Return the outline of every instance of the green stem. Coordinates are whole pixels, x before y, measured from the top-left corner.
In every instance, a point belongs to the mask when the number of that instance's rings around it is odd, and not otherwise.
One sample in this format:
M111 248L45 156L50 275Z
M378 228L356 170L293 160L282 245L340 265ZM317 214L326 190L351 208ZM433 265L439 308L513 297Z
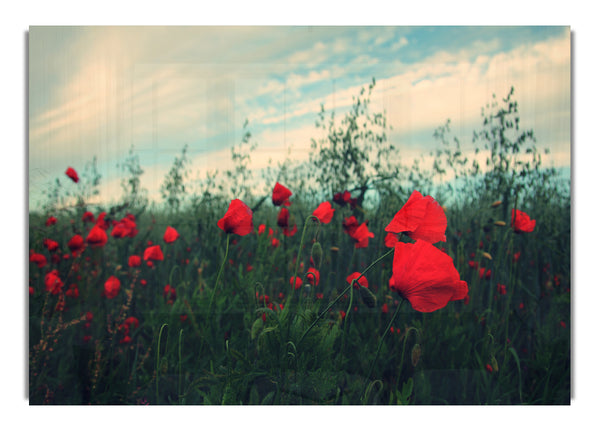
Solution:
M404 299L402 299L397 308L384 333L383 334L378 345L376 353L368 373L365 380L365 386L363 389L363 395L366 389L368 380L369 380L373 370L378 358L383 342L386 336L390 331L390 329L397 316L398 315L404 301ZM363 401L365 401L364 399L363 397Z
M159 386L160 364L160 347L162 335L164 328L169 325L165 323L161 326L159 333L157 346L156 361L156 405L160 404L159 397Z
M352 288L353 283L351 282L333 301L329 303L327 307L320 313L309 327L305 331L298 341L297 346L299 346L301 342L308 333L327 312L348 292L348 290ZM386 257L393 253L395 249L393 248L370 264L356 279L359 279L365 274L374 266Z
M230 238L230 234L227 234L226 249L224 258L219 271L211 297L211 299L209 305L209 311L208 315L210 316L212 309L212 305L215 297L216 289L217 291L219 281L223 272L224 266L227 260Z

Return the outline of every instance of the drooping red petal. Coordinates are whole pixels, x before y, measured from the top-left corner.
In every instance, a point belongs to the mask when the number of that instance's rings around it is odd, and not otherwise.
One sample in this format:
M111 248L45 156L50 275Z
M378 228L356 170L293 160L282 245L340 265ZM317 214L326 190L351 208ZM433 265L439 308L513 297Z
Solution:
M253 215L251 210L245 203L238 199L231 200L231 202L228 209L223 218L218 221L218 227L225 231L227 233L234 233L243 236L253 231Z
M289 189L277 182L273 189L272 196L272 201L275 206L279 206L283 204L289 207L289 202L288 200L292 193Z
M318 218L320 222L324 224L328 224L332 220L335 210L327 200L318 206L313 212L312 215Z
M385 231L398 234L405 233L413 239L420 239L432 243L446 240L445 231L447 227L447 219L444 211L437 201L430 196L423 197L416 189L411 195L405 205L399 210L385 229Z
M423 312L431 312L444 307L450 301L463 299L467 296L468 290L467 282L462 281L450 257L426 241L418 240L414 244L398 242L395 246L393 265L393 273L390 283L390 288L396 291L410 302L415 310Z

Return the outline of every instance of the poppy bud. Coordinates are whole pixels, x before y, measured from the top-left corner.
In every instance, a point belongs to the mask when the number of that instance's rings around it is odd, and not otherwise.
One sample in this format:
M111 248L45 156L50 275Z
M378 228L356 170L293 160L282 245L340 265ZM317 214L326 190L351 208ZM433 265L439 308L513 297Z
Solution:
M492 258L491 254L487 253L488 252L483 252L482 255L484 257L488 259L488 260L492 260Z
M312 246L311 253L311 257L313 260L314 264L317 269L320 268L322 261L323 250L319 242L315 242Z
M362 287L361 285L360 292L362 301L370 308L374 308L377 302L377 298L376 297L367 287Z
M491 360L491 365L494 372L498 372L499 369L497 361L495 357L492 357Z
M422 352L421 349L420 345L418 343L413 346L411 353L411 360L413 367L416 367L419 361Z
M494 225L504 227L502 226L506 226L506 223L503 221L502 221L498 220L500 221L496 221L495 220Z
M496 207L502 204L502 201L500 200L496 200L498 201L493 202L491 205L492 208Z
M339 251L339 247L332 246L330 249L332 252L337 252Z

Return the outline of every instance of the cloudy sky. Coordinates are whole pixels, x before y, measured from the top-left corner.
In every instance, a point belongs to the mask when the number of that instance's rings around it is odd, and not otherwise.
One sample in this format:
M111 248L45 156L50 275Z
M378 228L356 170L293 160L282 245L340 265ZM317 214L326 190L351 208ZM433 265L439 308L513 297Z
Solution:
M490 101L493 93L502 98L514 86L523 128L534 130L539 149L551 149L545 165L570 166L571 108L571 28L562 26L508 27L386 27L346 26L324 27L291 26L203 27L33 27L29 28L28 142L30 208L35 208L54 178L63 178L67 165L79 171L96 155L102 179L101 198L109 200L121 194L118 163L123 161L132 146L145 170L141 184L155 197L166 172L184 145L188 144L193 178L217 167L222 171L229 166L230 147L240 143L246 118L258 148L252 156L252 167L260 168L284 158L290 150L295 158L305 157L312 137L319 138L315 123L321 104L341 115L350 107L354 96L375 77L377 82L371 108L385 111L392 131L388 139L399 149L407 162L434 147L433 131L449 119L465 150L470 148L472 132L481 125L481 108Z

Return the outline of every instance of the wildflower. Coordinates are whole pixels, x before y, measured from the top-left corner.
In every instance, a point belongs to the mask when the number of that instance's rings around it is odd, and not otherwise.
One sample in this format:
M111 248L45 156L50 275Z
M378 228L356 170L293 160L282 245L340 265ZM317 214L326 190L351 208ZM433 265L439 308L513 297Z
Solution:
M265 224L260 224L258 228L258 234L261 235L265 232L266 227Z
M498 293L502 295L506 295L507 291L506 290L506 286L502 284L498 283L497 285L497 289Z
M94 222L94 216L92 212L88 211L86 211L82 216L82 221L85 222Z
M346 280L347 283L351 283L354 279L357 279L355 285L353 286L357 289L360 289L360 287L368 288L368 281L364 275L361 278L361 273L357 272L354 272L347 277Z
M149 261L158 260L162 261L164 258L162 251L159 245L155 245L153 246L147 247L144 252L143 258L145 261Z
M306 275L306 278L311 285L316 286L319 284L320 278L320 273L317 269L310 267Z
M167 299L167 303L172 303L175 301L176 297L176 292L175 288L171 287L170 285L166 285L163 291L163 296Z
M131 255L128 259L128 266L131 267L139 267L141 264L141 260L140 256L136 255Z
M45 256L41 254L37 253L32 253L30 256L29 261L36 264L39 268L41 268L47 264L47 261Z
M445 231L447 227L447 220L444 211L437 201L429 195L424 197L415 189L403 207L399 210L385 229L386 232L398 233L405 233L414 240L418 239L433 243L440 241L446 241Z
M121 284L119 280L114 276L110 276L104 285L104 291L103 293L106 298L111 299L115 298L118 294L119 293Z
M389 248L393 248L395 245L399 240L397 235L393 233L389 232L388 232L384 240L384 245Z
M47 226L55 225L57 223L57 219L53 216L49 216L45 223L46 227Z
M302 285L302 281L300 277L296 277L295 282L294 284L294 279L293 275L290 279L290 285L295 289L299 289Z
M68 177L76 183L78 183L79 179L77 172L71 167L68 167L65 173Z
M232 200L224 217L219 220L217 224L219 228L220 228L227 233L234 233L243 236L253 231L253 215L251 210L245 203L238 199Z
M328 224L332 219L335 210L327 200L318 206L313 212L312 215L316 217L320 222L324 224Z
M352 229L352 233L350 234L351 238L355 241L355 248L365 248L368 246L368 242L369 238L374 238L374 233L368 230L367 222L363 222L363 223L359 225Z
M465 299L469 290L466 282L462 281L450 257L426 241L418 240L414 244L398 242L395 246L393 265L393 272L390 282L390 288L409 301L415 310L423 312L431 312L443 308L450 301Z
M272 238L271 241L271 243L272 247L276 248L280 246L280 240L276 238Z
M164 234L163 239L166 243L172 243L179 237L179 233L173 228L174 227L168 226Z
M104 246L107 242L108 238L106 232L102 228L97 225L95 225L90 231L88 235L86 240L91 246L95 247L99 247Z
M107 221L105 220L106 214L106 212L101 212L98 216L97 220L96 221L96 226L97 226L101 229L106 231L107 230L109 226Z
M84 246L84 241L82 236L78 234L76 234L68 241L67 245L71 251L71 252L76 253L80 252L83 250Z
M55 251L58 249L59 245L56 241L46 238L45 240L44 238L43 245L51 252Z
M521 252L519 251L515 253L514 252L513 258L513 262L517 262L519 259L521 255Z
M77 284L73 283L69 286L69 287L65 292L66 297L77 298L79 297L79 293Z
M129 217L125 217L115 224L111 233L111 236L118 238L130 237L132 238L136 236L138 232L135 221Z
M531 220L528 214L519 210L513 208L511 218L511 226L516 233L532 232L536 224L536 220Z
M384 303L381 308L382 313L388 313L389 311L389 307L387 303Z
M283 234L288 237L290 237L296 234L298 229L296 224L294 224L293 228L285 227L283 229Z
M284 186L277 182L273 189L272 196L272 201L275 206L282 206L280 205L288 206L290 205L289 198L292 194L292 192Z
M46 274L44 280L47 291L51 292L51 294L56 295L60 293L62 288L64 285L58 274L58 270L55 269L50 272Z
M132 327L135 329L139 327L139 320L135 317L131 316L126 319L122 325L126 330L127 334Z
M282 207L279 212L277 220L277 225L283 228L288 227L289 217L289 211L286 207Z
M493 373L494 370L493 369L491 365L490 364L486 364L485 369L486 367L486 369L489 373Z

